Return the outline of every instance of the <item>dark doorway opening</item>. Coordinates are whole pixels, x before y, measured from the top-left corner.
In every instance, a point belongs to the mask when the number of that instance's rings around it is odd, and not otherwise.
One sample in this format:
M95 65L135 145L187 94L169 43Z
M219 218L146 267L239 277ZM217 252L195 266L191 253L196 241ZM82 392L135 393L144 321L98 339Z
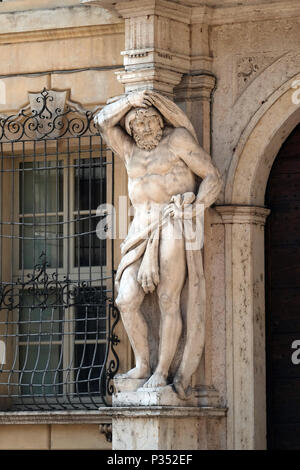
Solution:
M266 329L267 385L267 440L269 449L300 449L300 125L298 125L282 146L272 168L267 187L265 204L272 211L266 223Z

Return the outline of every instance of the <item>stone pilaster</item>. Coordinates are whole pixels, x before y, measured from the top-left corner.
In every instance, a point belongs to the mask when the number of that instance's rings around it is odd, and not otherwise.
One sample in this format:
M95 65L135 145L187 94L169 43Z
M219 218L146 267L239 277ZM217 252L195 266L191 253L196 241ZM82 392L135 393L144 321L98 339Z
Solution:
M200 143L207 152L210 153L211 147L211 103L212 95L216 82L215 76L210 71L203 71L197 72L195 71L188 74L185 74L180 84L175 88L175 100L177 103L185 112L189 117L196 131Z
M221 216L222 222L225 226L225 267L226 289L226 365L228 410L227 423L228 449L264 449L266 444L266 408L265 385L265 307L264 284L264 227L266 219L270 211L264 207L242 206L231 206L217 206L216 209Z

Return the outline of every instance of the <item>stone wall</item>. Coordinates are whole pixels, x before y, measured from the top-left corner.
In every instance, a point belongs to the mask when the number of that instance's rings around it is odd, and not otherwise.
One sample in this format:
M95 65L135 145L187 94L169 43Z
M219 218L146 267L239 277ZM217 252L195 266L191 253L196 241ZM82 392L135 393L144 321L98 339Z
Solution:
M217 203L223 207L211 210L207 219L205 252L204 259L208 293L208 311L206 351L199 373L207 386L215 387L219 394L219 404L228 407L227 429L222 431L227 440L227 448L265 448L264 299L264 237L263 224L268 212L263 209L265 187L271 166L281 144L300 119L300 112L292 102L292 83L300 74L300 13L296 1L237 1L241 5L234 10L233 1L206 0L205 5L223 7L214 9L208 14L209 52L213 59L211 72L216 76L217 83L213 98L211 122L212 150L213 160L223 175L224 187ZM79 6L79 1L52 2L50 9L36 10L38 2L31 1L31 10L21 13L21 2L4 2L0 11L0 49L1 63L0 76L6 87L6 103L0 104L0 113L20 109L28 100L27 91L38 92L44 87L70 91L72 100L77 101L87 107L105 103L108 97L121 94L124 87L116 80L115 71L123 66L120 52L125 49L124 21L99 7ZM111 445L99 433L98 424L44 424L0 424L0 449L75 448L107 448ZM202 33L200 20L193 28L193 37L198 38Z

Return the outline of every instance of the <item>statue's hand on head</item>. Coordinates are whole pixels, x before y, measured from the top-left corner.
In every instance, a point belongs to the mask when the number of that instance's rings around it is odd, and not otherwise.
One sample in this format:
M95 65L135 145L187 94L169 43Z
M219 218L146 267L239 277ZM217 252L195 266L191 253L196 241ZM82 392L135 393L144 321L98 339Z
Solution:
M151 97L151 91L149 90L142 90L144 91L132 92L127 95L127 98L132 107L138 107L147 108L154 105L153 101Z

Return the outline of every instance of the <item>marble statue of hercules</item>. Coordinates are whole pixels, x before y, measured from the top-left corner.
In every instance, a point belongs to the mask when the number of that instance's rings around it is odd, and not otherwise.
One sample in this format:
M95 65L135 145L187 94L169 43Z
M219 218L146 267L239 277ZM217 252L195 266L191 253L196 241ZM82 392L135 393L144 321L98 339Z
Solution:
M221 179L208 154L202 149L188 130L183 127L171 127L164 125L163 117L155 106L154 92L147 90L131 93L104 107L96 117L103 138L123 161L127 169L129 197L134 208L134 218L128 234L137 227L141 228L149 224L148 215L162 212L174 221L181 213L174 201L174 196L183 198L193 193L194 205L202 204L206 207L210 206L216 199L220 189ZM166 223L161 229L158 252L159 266L152 264L151 257L146 260L142 257L128 266L122 273L116 302L135 355L136 366L122 377L147 380L142 388L155 388L167 385L168 373L177 348L182 329L182 321L180 307L180 297L187 274L184 241L182 236L171 239L166 235L168 228ZM140 309L145 295L156 290L160 309L160 330L158 364L154 371L150 371L150 362L147 324ZM173 383L175 390L188 388L189 383L180 383L180 378L175 376ZM125 117L126 132L121 126L120 121ZM198 189L196 174L203 180ZM140 269L142 261L145 265Z

